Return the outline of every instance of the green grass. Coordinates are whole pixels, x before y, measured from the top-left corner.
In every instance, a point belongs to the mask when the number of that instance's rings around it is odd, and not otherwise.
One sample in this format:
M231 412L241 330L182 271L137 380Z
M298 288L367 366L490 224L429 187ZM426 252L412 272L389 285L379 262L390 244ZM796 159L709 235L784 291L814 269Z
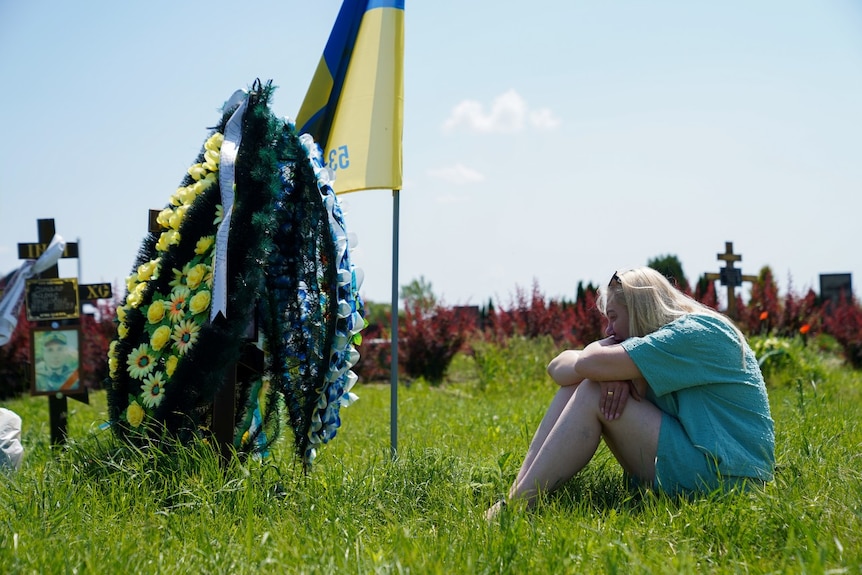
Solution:
M26 398L6 403L24 419L25 462L18 473L0 475L0 571L7 573L632 573L860 573L862 565L862 376L794 343L789 352L796 361L769 368L770 396L776 426L778 468L775 481L761 490L679 500L627 491L619 468L604 447L582 473L530 513L511 508L492 525L483 520L484 509L506 491L555 387L540 371L547 360L548 342L520 342L507 352L485 347L479 360L458 356L447 384L436 389L419 382L399 388L399 458L389 459L389 386L359 386L360 401L342 412L344 424L338 437L322 451L312 472L305 477L290 453L290 438L284 438L269 460L224 466L206 443L175 450L152 447L140 452L117 444L109 432L97 429L106 416L104 393L91 394L91 406L70 401L69 442L61 449L50 449L46 398Z

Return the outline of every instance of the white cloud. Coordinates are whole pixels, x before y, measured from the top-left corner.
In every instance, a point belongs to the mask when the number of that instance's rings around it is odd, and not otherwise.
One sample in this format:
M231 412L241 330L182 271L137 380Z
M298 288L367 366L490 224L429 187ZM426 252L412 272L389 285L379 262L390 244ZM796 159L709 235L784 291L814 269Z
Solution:
M552 111L546 108L530 111L530 124L534 127L540 130L552 130L556 128L560 125L560 119L553 115Z
M431 169L427 172L429 176L439 179L451 184L459 185L463 185L481 182L485 180L484 174L459 163L453 166Z
M513 89L494 98L487 113L483 104L474 100L465 100L457 104L443 124L443 131L450 132L463 125L473 131L483 133L514 133L523 131L526 127L531 127L541 130L548 130L556 128L560 122L548 108L531 110L526 101Z

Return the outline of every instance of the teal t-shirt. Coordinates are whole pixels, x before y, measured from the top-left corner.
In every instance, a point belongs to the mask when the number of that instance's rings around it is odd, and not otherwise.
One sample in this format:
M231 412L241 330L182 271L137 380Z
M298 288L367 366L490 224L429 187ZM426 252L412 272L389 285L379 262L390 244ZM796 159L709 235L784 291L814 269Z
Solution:
M688 314L643 337L632 337L621 343L650 386L646 397L665 412L678 420L692 445L714 461L722 476L753 477L766 481L771 480L774 466L774 427L770 412L765 384L754 353L730 326L720 319L709 315Z

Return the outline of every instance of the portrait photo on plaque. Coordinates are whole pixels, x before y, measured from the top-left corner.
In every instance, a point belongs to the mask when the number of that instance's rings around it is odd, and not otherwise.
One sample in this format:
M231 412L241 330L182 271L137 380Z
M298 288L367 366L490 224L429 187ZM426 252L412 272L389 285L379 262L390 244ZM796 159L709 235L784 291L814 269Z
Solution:
M31 395L70 394L80 393L82 388L79 375L80 365L80 353L79 349L80 335L79 327L64 327L59 329L43 328L33 328L31 332L31 354L32 364Z

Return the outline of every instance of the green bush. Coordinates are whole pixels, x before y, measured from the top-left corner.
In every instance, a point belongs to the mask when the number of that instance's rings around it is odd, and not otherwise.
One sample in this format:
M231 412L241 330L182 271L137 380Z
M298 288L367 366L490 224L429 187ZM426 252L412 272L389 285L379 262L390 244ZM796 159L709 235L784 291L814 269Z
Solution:
M826 374L823 360L816 347L806 345L806 340L800 337L790 338L759 336L753 336L748 339L757 358L767 384L774 387L789 384L794 384L799 380L816 382L822 380Z
M548 364L560 350L550 336L532 338L521 336L512 336L503 344L484 341L476 341L471 344L473 361L476 369L477 387L483 391L503 391L511 387L526 388L534 388L549 381L546 370Z

